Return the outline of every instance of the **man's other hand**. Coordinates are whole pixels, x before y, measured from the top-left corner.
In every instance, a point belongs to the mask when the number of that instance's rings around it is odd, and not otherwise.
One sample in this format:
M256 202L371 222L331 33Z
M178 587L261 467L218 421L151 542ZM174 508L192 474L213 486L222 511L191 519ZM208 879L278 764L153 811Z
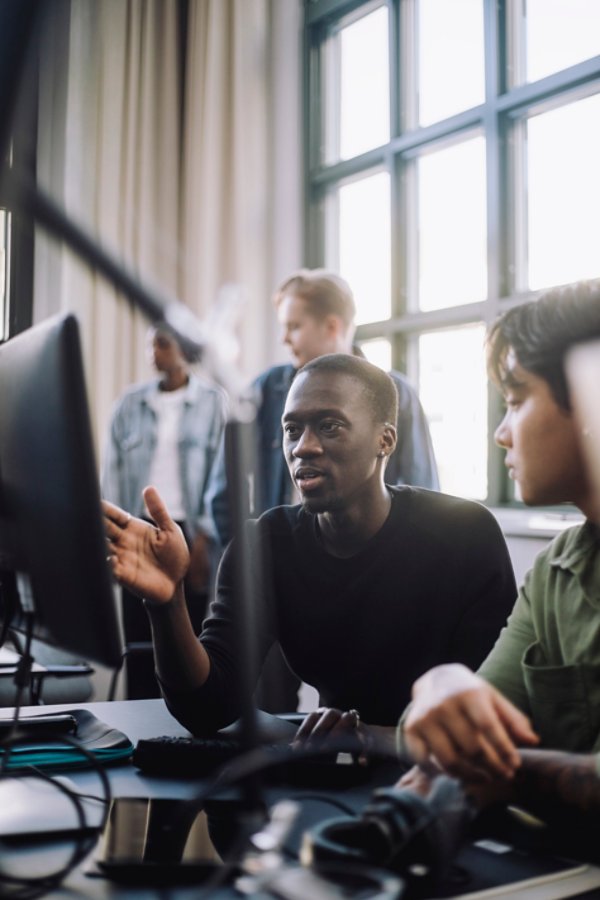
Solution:
M432 762L449 774L470 781L489 781L495 778L512 779L520 763L520 755L517 748L522 745L536 745L539 740L526 717L493 687L464 666L457 664L437 666L425 674L413 685L413 700L404 724L404 738L407 749L417 763L426 766Z
M334 708L320 707L306 715L294 738L293 745L298 747L302 746L307 747L322 746L328 743L335 747L336 742L341 746L357 750L361 749L361 742L358 732L360 725L358 715L354 710L344 712Z

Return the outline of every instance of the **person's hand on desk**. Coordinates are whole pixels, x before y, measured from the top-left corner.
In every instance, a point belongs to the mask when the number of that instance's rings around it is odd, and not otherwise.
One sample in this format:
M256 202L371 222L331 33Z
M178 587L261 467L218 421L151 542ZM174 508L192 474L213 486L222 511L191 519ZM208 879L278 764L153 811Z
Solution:
M413 686L413 700L403 727L404 742L413 760L425 766L432 761L447 773L472 782L492 781L512 778L522 761L517 747L521 745L535 746L539 740L526 717L493 687L464 666L457 664L437 666L421 677Z
M102 501L110 560L115 578L132 592L144 598L150 603L160 605L171 601L189 567L189 553L182 531L171 518L158 492L152 487L147 487L143 493L148 512L155 525L136 518L108 501Z
M361 721L360 716L357 710L342 711L334 708L321 707L306 716L295 737L292 746L302 747L335 745L336 741L341 744L347 743L350 750L355 748L359 761L366 763L372 754L395 756L395 729L369 725Z

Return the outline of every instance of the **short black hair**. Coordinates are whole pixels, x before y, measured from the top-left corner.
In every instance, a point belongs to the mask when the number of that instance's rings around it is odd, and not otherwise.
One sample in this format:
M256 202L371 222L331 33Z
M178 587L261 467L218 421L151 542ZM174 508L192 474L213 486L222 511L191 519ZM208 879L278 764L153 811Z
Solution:
M348 354L336 353L323 355L310 361L299 370L296 377L302 374L317 371L334 373L354 378L361 386L368 400L375 422L396 425L398 412L398 396L395 384L390 376L378 367L364 359Z
M548 290L536 299L508 310L491 325L486 340L488 374L501 391L507 377L507 356L512 349L520 366L547 382L557 404L568 411L571 407L569 392L564 365L566 354L575 344L600 337L600 278Z
M157 335L163 335L175 341L188 364L194 365L201 361L202 353L202 348L183 340L179 333L167 322L161 321L151 326L150 332L152 336Z

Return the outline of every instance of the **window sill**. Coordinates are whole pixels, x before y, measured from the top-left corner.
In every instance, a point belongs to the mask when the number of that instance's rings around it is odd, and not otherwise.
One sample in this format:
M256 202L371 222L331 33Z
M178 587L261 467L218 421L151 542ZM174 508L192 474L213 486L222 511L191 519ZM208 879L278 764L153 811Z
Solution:
M490 508L506 537L537 538L552 538L566 529L574 525L580 524L585 520L583 515L573 509L566 510L562 512L539 509L524 509Z

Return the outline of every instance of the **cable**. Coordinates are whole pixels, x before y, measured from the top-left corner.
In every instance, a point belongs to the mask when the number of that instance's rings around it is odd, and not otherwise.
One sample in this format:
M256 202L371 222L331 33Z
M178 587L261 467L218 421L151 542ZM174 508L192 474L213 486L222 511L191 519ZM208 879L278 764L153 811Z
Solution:
M119 677L123 670L124 662L128 656L138 654L147 653L153 650L153 645L151 641L140 641L127 643L122 652L119 664L114 670L110 683L107 698L108 701L114 701Z
M38 877L12 876L0 871L0 885L11 885L11 896L17 900L31 900L42 895L58 885L79 863L91 850L97 839L97 831L104 829L107 821L111 796L110 782L101 762L75 738L65 734L58 735L50 731L36 733L35 738L36 743L50 742L66 744L75 748L86 758L99 777L103 791L103 798L98 798L104 805L101 822L90 835L86 830L88 826L82 802L82 796L37 767L30 766L8 771L12 748L22 743L31 743L31 736L19 729L22 694L29 682L33 660L30 653L33 634L33 614L26 613L25 647L15 677L17 689L15 707L11 730L2 743L3 752L0 761L0 781L15 777L15 772L32 775L53 785L73 803L79 824L70 857L66 863L55 871Z
M108 817L111 798L110 783L102 763L76 739L69 736L47 733L36 735L36 740L49 740L61 742L74 747L89 761L99 778L103 789L103 797L93 797L104 805L100 823L97 827L88 825L81 800L86 797L34 766L28 766L19 771L20 775L29 774L40 778L51 784L71 800L74 805L80 829L75 832L74 843L70 856L66 863L55 871L36 877L13 876L0 872L0 885L8 885L12 887L10 896L18 900L32 900L57 887L64 878L68 876L92 849L97 840L97 833L104 830ZM9 743L9 748L23 741L22 735L3 743ZM0 780L14 777L13 773L1 772ZM91 834L86 830L92 827Z

